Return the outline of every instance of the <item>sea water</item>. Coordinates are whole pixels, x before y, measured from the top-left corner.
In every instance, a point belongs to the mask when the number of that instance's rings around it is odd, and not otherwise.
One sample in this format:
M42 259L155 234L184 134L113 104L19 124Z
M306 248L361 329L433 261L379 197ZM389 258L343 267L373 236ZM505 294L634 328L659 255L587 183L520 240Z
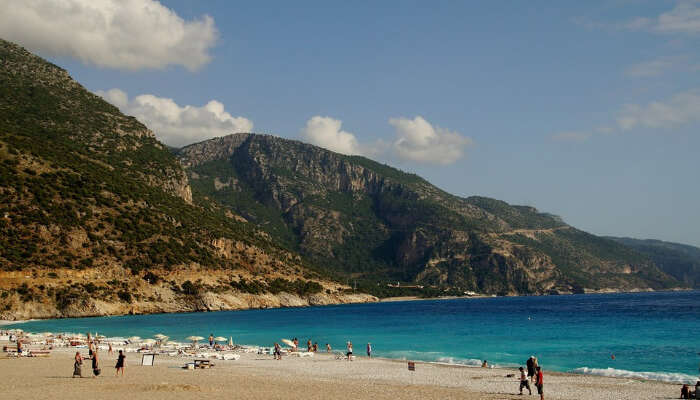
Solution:
M372 342L373 356L470 365L479 365L484 359L492 366L522 366L530 355L536 356L544 369L548 370L694 383L698 376L700 364L700 291L673 292L482 298L393 302L297 308L126 316L29 321L15 326L31 332L97 332L109 336L133 336L150 337L158 333L166 334L173 340L183 340L190 335L232 337L235 343L271 346L282 339L298 338L302 348L309 338L324 351L327 342L336 350L345 351L346 341L353 341L355 354L362 355L367 343Z

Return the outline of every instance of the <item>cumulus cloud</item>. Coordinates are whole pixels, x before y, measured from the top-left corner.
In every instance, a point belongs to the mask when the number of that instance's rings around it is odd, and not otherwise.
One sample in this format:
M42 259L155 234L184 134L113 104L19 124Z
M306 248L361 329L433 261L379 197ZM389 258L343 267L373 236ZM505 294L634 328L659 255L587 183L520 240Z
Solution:
M590 133L571 131L567 131L563 132L560 132L553 135L551 137L553 140L563 142L585 142L591 137Z
M209 49L213 46L218 36L214 21L210 16L205 16L188 22L155 0L21 0L0 0L0 36L20 44L34 51L56 56L68 56L96 66L132 70L162 68L168 65L181 65L190 70L196 70L210 61Z
M689 123L700 121L700 91L689 91L687 92L679 93L664 101L657 101L651 102L645 105L629 104L623 106L622 110L618 113L617 122L618 127L624 131L639 127L652 128L666 128Z
M98 91L97 94L116 106L124 113L135 117L153 131L158 139L171 146L179 147L215 137L222 136L238 132L252 132L253 122L243 117L233 117L220 101L212 100L200 107L190 105L180 106L172 99L160 97L150 94L143 94L130 99L126 93L119 89L112 89L107 91Z
M342 125L342 121L326 116L314 116L307 121L305 126L301 131L301 136L306 139L311 143L335 152L349 155L362 154L359 143L354 134L341 129Z
M660 15L657 20L654 29L659 32L670 33L700 33L700 0L688 0L681 1L671 10Z
M421 116L417 116L412 119L408 118L389 118L389 124L395 128L396 139L392 144L392 149L395 155L401 159L425 163L445 165L453 163L464 156L465 148L473 143L471 139L458 133L432 125Z

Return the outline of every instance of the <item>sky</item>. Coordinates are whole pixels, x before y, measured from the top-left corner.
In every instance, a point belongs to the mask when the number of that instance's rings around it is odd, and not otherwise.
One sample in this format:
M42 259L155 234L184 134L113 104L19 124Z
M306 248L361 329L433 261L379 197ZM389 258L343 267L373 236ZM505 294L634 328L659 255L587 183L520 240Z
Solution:
M345 154L360 154L420 175L445 190L460 196L482 195L560 215L567 223L595 234L661 239L700 246L700 0L512 1L465 2L445 1L317 1L61 0L0 0L0 37L15 42L65 68L80 83L146 124L165 144L180 146L232 133L252 131L301 140Z

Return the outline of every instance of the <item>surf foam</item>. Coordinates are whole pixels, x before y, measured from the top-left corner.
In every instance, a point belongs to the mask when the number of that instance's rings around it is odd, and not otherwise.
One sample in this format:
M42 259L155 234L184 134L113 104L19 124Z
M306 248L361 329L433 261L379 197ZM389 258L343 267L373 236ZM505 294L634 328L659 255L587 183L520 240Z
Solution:
M602 369L598 368L580 367L582 368L577 368L572 371L574 373L611 377L630 378L636 379L655 380L666 382L694 384L700 378L691 375L679 373L655 372L640 372L610 368Z

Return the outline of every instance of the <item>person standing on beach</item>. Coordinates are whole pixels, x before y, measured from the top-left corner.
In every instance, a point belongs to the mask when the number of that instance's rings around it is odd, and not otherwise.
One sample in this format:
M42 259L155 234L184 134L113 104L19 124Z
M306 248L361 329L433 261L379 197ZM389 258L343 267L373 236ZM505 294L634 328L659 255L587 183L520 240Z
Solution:
M283 359L282 358L281 353L281 348L279 344L280 343L274 343L274 354L273 352L274 359L279 360Z
M528 378L525 373L525 371L523 367L519 367L520 374L520 378L519 395L522 395L523 388L527 388L529 393L529 395L533 395L530 387Z
M326 343L326 352L329 353L331 352L331 347L329 343Z
M313 350L312 342L311 339L308 339L307 342L307 352L312 352Z
M540 396L540 400L544 400L543 378L543 374L540 366L537 366L536 369L537 373L536 377L537 377L535 386L536 385L538 392Z
M368 358L371 358L372 348L371 343L368 342L367 345L367 350L366 348Z
M112 345L110 342L108 345L108 353L109 355L113 355L113 350Z
M209 340L209 344L210 348L213 348L214 344L214 338L213 333L210 333Z
M96 378L101 372L99 365L98 353L96 349L93 351L92 360L93 378Z
M18 356L21 356L23 352L21 339L18 338L17 341L17 350Z
M535 364L534 360L535 358L533 354L526 362L527 374L527 375L532 381L534 385L535 371Z
M80 353L81 352L76 352L74 360L74 369L73 376L71 377L75 378L77 376L81 378L82 378L82 369L81 371L82 365L82 357Z
M347 354L347 360L350 361L352 360L353 350L352 343L353 342L349 341L347 343L347 351L346 356Z
M120 370L123 377L124 373L125 363L125 358L126 358L122 350L119 350L119 353L117 363L115 367L116 369L116 374L118 377Z

